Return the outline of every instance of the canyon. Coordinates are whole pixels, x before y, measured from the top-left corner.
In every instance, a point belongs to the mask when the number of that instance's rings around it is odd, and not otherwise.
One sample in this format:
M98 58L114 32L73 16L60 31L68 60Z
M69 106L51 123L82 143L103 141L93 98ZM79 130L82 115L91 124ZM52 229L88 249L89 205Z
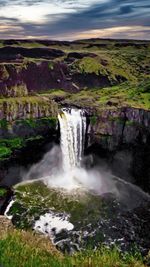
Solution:
M140 186L145 190L150 192L150 170L149 165L150 155L149 151L150 145L150 84L149 77L150 71L149 67L150 61L150 43L145 41L106 40L93 39L70 42L44 41L8 40L1 41L0 46L0 139L0 178L2 185L7 179L9 186L14 183L9 171L14 164L17 167L13 174L19 178L20 167L18 173L17 166L21 164L22 167L28 167L30 161L26 156L29 148L34 162L38 161L47 149L48 144L51 142L59 143L60 135L59 126L57 115L62 107L76 107L84 110L86 114L88 123L86 131L85 154L92 153L97 159L97 155L105 164L106 162L113 173ZM37 156L35 152L37 145L41 150L41 155ZM120 168L117 167L119 163Z
M106 248L112 253L115 246L123 261L130 253L132 258L147 265L149 258L150 238L149 234L150 204L150 166L150 45L149 41L93 39L70 42L26 40L0 40L0 198L1 244L6 241L6 248L10 246L9 237L14 238L19 248L23 245L32 243L32 248L36 249L38 241L38 253L43 253L43 249L62 260L69 254L73 257L74 252L85 253L90 246L92 253ZM32 250L29 246L29 256ZM94 256L94 262L98 258Z

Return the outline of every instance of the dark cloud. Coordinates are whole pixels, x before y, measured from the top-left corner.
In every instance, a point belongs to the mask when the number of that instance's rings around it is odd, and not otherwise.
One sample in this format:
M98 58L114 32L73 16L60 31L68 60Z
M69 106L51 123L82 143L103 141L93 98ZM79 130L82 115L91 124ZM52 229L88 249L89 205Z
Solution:
M133 10L134 6L128 5L124 5L126 6L121 6L119 12L120 15L123 15L128 14L133 12Z
M137 0L138 1L123 1L127 4L124 4L122 0L110 0L109 2L98 4L91 6L88 10L84 10L80 12L74 14L70 14L56 22L54 17L54 23L51 22L41 26L41 31L40 33L53 35L54 34L59 34L66 33L89 30L94 29L101 29L110 27L127 26L133 26L131 25L138 26L142 26L149 25L150 21L150 17L146 17L149 15L150 10L143 5L148 3L148 1L142 1L142 7L141 5L141 1ZM52 17L51 15L47 17L47 20ZM36 26L34 30L38 33L39 29L36 30Z
M44 3L48 1L42 0L23 0L25 1L21 1L22 6L23 5L27 5L30 6L35 5L41 3L39 4ZM21 0L19 0L19 1L20 1Z
M13 5L35 5L39 3L42 3L49 2L49 0L0 0L0 7L2 8L11 4L11 6L13 1Z
M50 14L45 17L46 22L41 24L37 22L36 24L32 23L22 23L17 20L9 18L12 24L17 22L19 27L20 25L23 30L25 35L30 36L50 36L50 37L62 35L70 34L72 40L72 34L79 32L86 31L94 29L102 29L114 27L135 26L150 26L150 9L149 0L123 0L110 0L108 1L92 5L87 9L79 8L76 13L69 13L59 15L57 14ZM33 5L39 3L46 2L45 0L41 1L37 0L25 0L20 3L22 4ZM148 29L146 32L146 38L150 38L150 33ZM6 0L0 2L0 6L2 6L2 2L5 4L9 2ZM0 21L4 22L8 18L0 18ZM17 0L13 2L20 2L20 0ZM71 0L70 5L74 2ZM61 0L65 3L66 1ZM55 1L58 3L58 0Z
M10 18L9 16L9 18L2 16L0 16L0 22L15 22L20 23L20 21L16 18Z

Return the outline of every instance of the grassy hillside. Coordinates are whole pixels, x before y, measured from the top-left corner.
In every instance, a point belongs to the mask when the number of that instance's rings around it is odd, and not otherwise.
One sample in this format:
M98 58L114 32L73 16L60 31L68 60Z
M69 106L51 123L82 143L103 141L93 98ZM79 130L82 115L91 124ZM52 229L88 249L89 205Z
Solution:
M61 103L68 104L72 104L83 107L92 107L96 109L98 111L102 109L104 109L119 108L124 106L129 107L137 108L146 110L150 110L150 79L146 79L145 81L132 83L126 82L116 86L108 87L102 89L94 88L88 89L84 89L79 92L75 94L65 92L62 90L50 90L49 92L41 93L41 96L49 97L52 99L60 99Z
M63 256L52 246L47 238L42 238L41 236L35 235L29 232L20 231L16 230L11 230L2 238L0 238L0 264L6 267L54 267L91 267L131 267L144 267L148 266L142 262L147 260L144 260L141 255L137 252L133 252L133 254L126 253L122 255L117 248L110 250L107 248L102 248L95 251L88 250L78 253L73 256Z

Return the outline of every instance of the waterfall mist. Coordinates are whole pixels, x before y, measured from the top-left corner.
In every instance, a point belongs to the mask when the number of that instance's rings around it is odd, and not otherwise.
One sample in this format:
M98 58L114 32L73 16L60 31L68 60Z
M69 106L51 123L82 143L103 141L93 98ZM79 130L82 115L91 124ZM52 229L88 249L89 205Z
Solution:
M23 177L23 182L27 182L35 180L42 179L47 186L57 188L61 188L70 191L77 189L85 190L89 190L98 194L103 194L108 192L117 193L117 189L113 181L111 173L107 172L102 168L98 168L86 169L80 166L74 166L74 168L68 170L68 172L64 171L63 166L63 157L62 152L60 147L55 145L48 153L46 153L42 160L38 163L32 166L28 172Z
M47 153L45 155L41 161L31 167L28 173L23 176L23 181L27 181L37 179L42 179L46 185L50 187L61 188L70 191L77 189L85 190L89 190L98 194L103 194L109 192L113 193L118 194L118 191L113 181L110 173L105 171L101 169L86 169L81 162L85 161L83 156L84 152L84 147L86 127L86 118L82 110L70 109L63 109L61 114L57 115L60 123L61 142L61 146L55 146Z

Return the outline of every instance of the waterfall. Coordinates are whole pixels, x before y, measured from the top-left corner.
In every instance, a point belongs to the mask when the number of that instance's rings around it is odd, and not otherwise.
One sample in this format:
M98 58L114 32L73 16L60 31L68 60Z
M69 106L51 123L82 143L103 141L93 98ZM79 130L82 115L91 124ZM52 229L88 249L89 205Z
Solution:
M58 115L58 117L60 125L61 141L62 159L62 165L64 172L68 172L76 167L80 167L84 149L85 134L86 128L86 116L85 118L84 113L82 110L72 109L63 109L61 114Z
M35 177L43 181L49 188L53 188L64 189L71 193L76 191L76 189L85 192L86 190L94 192L97 194L103 194L109 192L115 192L117 195L117 189L114 183L110 177L111 175L107 173L105 174L103 170L102 175L99 168L85 168L86 164L82 164L83 155L84 151L85 139L86 127L87 127L85 114L83 110L78 109L64 108L58 115L60 126L60 130L61 142L60 146L54 146L50 151L46 153L43 159L38 163L32 166L28 173L26 175L24 181L34 180L34 176ZM84 163L89 159L84 159Z

